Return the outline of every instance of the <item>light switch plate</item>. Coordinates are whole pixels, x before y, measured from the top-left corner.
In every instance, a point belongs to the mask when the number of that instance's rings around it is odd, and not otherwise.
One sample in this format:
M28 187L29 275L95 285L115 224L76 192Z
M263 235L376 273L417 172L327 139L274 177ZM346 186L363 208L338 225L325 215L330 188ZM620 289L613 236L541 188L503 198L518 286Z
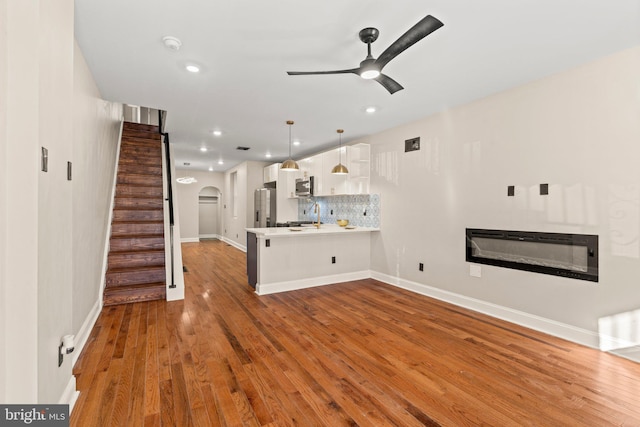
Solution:
M472 264L470 264L470 276L480 278L482 275L481 265Z

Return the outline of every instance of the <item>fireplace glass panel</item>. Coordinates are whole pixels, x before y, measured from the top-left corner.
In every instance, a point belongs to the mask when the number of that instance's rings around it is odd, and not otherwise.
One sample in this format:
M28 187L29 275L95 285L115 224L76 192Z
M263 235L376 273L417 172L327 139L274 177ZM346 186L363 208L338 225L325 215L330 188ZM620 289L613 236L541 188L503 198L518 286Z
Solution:
M598 282L598 237L593 235L583 235L513 231L467 229L467 261L561 276Z

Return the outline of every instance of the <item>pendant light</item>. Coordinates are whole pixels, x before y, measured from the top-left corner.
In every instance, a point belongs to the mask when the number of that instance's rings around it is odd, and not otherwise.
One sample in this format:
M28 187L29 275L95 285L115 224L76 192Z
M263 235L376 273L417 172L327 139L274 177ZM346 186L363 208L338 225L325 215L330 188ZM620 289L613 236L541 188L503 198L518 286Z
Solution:
M290 126L289 127L289 157L286 161L282 163L281 168L282 170L287 171L295 171L299 170L299 166L298 165L291 157L291 127L294 123L294 122L290 120L285 123Z
M348 174L349 172L346 166L344 166L341 162L341 155L342 151L341 146L341 136L344 131L343 129L338 129L337 132L339 135L339 161L338 165L334 166L331 172L333 174L341 175Z

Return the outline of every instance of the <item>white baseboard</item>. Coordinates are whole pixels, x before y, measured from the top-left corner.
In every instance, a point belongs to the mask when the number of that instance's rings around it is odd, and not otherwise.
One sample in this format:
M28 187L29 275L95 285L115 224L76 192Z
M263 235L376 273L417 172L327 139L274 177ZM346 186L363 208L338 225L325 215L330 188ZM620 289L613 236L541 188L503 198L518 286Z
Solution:
M101 311L102 305L99 299L94 305L88 314L84 322L79 331L76 332L75 341L75 347L72 358L72 366L74 366L78 359L89 337L97 319Z
M180 239L181 243L197 243L199 242L199 238L197 237L195 238L182 238Z
M368 270L362 271L338 274L304 279L266 284L257 284L256 289L256 293L259 295L264 295L313 287L321 286L349 281L366 279L371 277L371 272Z
M382 282L426 296L430 297L507 321L561 338L590 347L598 349L600 337L598 333L573 326L531 314L451 292L377 272L372 272L371 277Z
M80 393L79 391L76 391L76 381L75 376L72 376L64 390L63 393L58 402L58 404L69 404L69 413L70 415L78 398Z
M640 363L640 345L636 345L631 347L613 350L609 352L616 355Z
M246 246L244 246L232 240L225 237L221 237L223 238L221 240L230 245L244 252L246 252L247 251Z
M216 234L200 234L199 237L199 239L220 239L220 235Z

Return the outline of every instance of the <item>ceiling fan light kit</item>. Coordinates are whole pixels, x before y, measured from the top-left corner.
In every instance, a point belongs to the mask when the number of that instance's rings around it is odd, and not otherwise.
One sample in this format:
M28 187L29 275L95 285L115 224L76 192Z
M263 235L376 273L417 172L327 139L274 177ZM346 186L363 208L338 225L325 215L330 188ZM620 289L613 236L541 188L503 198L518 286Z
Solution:
M393 59L408 48L444 25L441 21L431 15L427 15L388 47L378 58L374 58L371 54L371 44L378 39L379 31L375 28L370 27L362 29L359 33L359 37L362 42L367 44L367 56L360 64L359 68L329 71L318 71L306 72L288 71L287 75L312 75L335 74L356 74L365 79L374 79L379 83L391 94L403 89L401 85L391 78L382 73L382 69Z
M295 171L299 170L299 166L298 165L291 157L291 144L292 146L291 137L291 128L294 123L294 122L290 120L285 123L289 126L289 157L286 161L282 163L281 168L281 170L286 171Z

